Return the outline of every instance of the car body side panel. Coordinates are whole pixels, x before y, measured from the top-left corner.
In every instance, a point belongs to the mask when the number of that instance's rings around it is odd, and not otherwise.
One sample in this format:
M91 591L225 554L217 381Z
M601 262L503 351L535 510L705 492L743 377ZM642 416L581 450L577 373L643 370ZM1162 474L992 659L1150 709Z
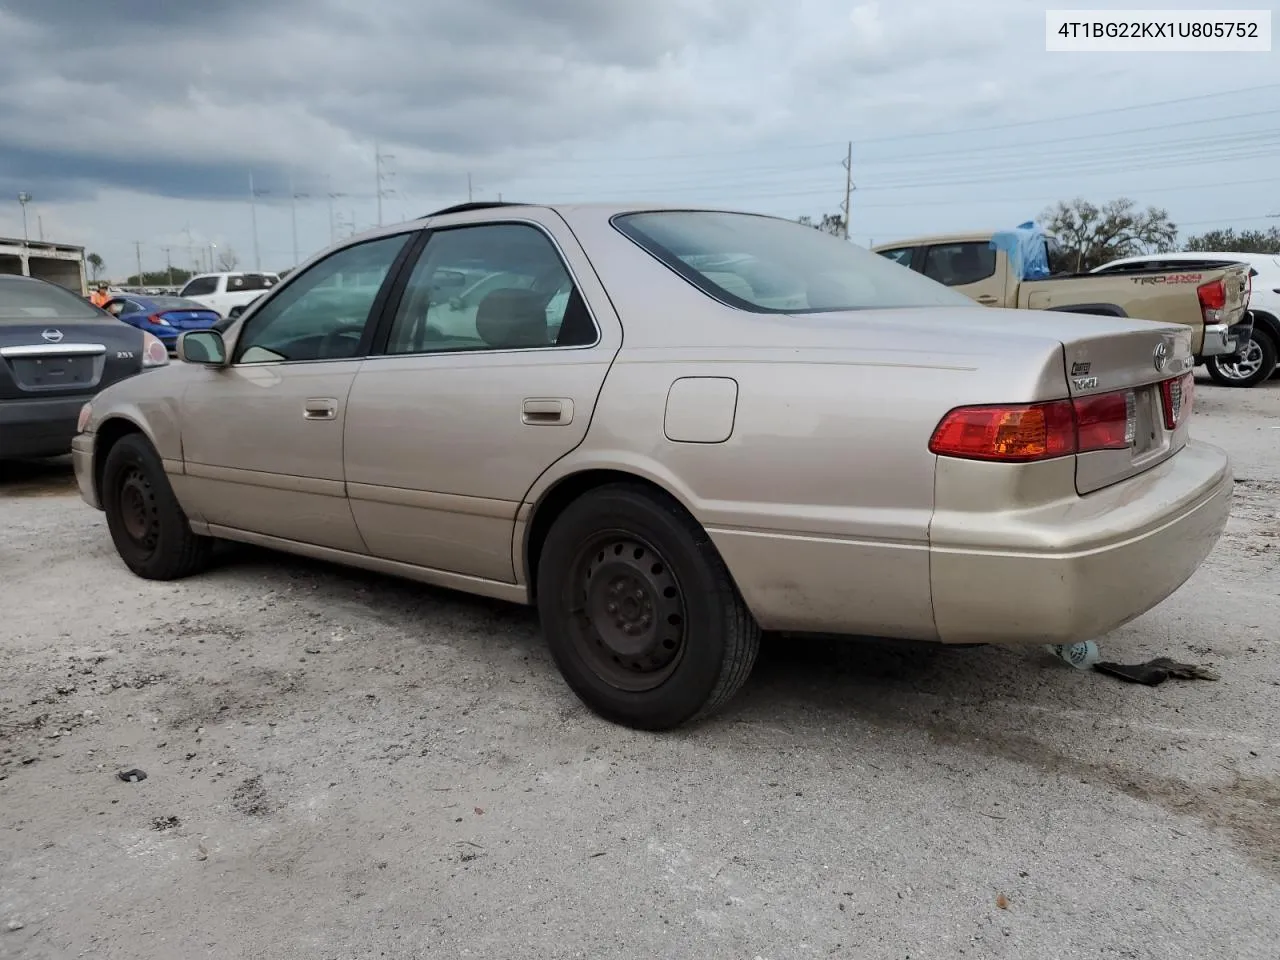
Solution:
M365 550L347 501L342 456L347 397L362 360L345 360L313 363L251 364L221 368L192 368L181 401L185 502L205 522L352 552ZM332 419L308 419L305 409L312 400L329 401L335 410Z
M669 351L624 349L609 374L585 443L543 476L528 498L533 501L565 475L594 468L623 470L654 481L682 502L707 530L756 617L766 629L815 630L923 638L935 636L929 592L928 530L933 506L933 456L927 448L932 429L951 406L968 395L981 395L982 379L974 368L900 364L831 351L792 351L792 362L769 362L751 351L718 350L719 362ZM666 400L673 381L696 376L730 377L739 384L734 430L726 441L712 444L672 442L663 431ZM1039 362L1061 369L1061 355L1048 349ZM1032 389L1038 376L1027 370Z

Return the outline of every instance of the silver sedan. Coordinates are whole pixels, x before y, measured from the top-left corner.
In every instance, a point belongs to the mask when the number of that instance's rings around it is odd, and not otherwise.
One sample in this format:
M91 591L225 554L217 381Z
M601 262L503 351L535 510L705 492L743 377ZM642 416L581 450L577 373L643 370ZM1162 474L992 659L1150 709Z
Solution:
M649 729L672 728L725 704L750 674L762 630L869 635L962 644L1069 642L1101 635L1160 603L1196 570L1223 531L1233 482L1225 454L1188 438L1193 395L1189 333L1176 325L1044 311L990 310L887 259L798 223L748 213L651 207L469 204L349 240L307 261L223 330L184 333L177 364L108 388L85 409L73 454L83 498L104 511L120 557L139 576L163 580L199 573L216 538L243 541L538 607L547 640L569 686L595 711L616 722Z

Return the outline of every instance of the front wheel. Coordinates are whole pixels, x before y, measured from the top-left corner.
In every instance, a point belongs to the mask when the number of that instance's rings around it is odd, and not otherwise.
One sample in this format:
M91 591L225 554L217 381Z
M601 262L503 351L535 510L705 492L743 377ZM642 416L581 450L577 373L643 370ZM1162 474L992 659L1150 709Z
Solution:
M758 654L760 631L708 536L678 504L663 495L629 483L597 488L569 506L551 528L538 562L537 602L542 625L554 659L569 686L588 707L607 720L638 729L665 731L712 712L730 700L747 678Z
M1277 371L1277 345L1266 332L1254 329L1250 341L1243 351L1233 356L1209 357L1206 364L1211 378L1220 385L1236 387L1251 387L1268 379Z
M133 573L146 579L171 580L189 576L206 568L211 555L213 540L192 533L189 521L178 502L168 481L161 460L147 439L139 434L130 434L117 441L108 452L103 471L101 498L109 530L120 557Z

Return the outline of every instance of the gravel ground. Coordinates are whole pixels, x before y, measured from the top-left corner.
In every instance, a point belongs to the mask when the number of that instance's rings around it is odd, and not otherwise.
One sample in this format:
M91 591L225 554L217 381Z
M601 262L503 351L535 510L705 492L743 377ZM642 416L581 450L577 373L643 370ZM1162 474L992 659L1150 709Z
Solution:
M38 958L676 957L733 958L1275 958L1280 923L1280 379L1248 392L1200 385L1195 433L1230 450L1240 481L1229 531L1201 571L1166 604L1103 640L1104 656L1132 662L1163 654L1215 667L1222 679L1138 687L1072 669L1037 650L944 650L772 638L749 685L723 716L676 735L643 735L598 722L564 688L525 610L264 552L232 550L214 572L180 584L151 584L132 577L113 554L102 517L78 501L65 466L9 469L0 483L0 956ZM148 778L127 784L116 773L136 767Z

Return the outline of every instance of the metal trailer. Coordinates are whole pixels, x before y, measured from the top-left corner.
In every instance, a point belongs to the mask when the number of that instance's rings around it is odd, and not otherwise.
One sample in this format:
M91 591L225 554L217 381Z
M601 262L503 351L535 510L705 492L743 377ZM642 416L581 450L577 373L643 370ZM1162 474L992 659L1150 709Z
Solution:
M88 296L86 272L85 247L75 245L0 237L0 274L28 276L58 284L81 296Z

